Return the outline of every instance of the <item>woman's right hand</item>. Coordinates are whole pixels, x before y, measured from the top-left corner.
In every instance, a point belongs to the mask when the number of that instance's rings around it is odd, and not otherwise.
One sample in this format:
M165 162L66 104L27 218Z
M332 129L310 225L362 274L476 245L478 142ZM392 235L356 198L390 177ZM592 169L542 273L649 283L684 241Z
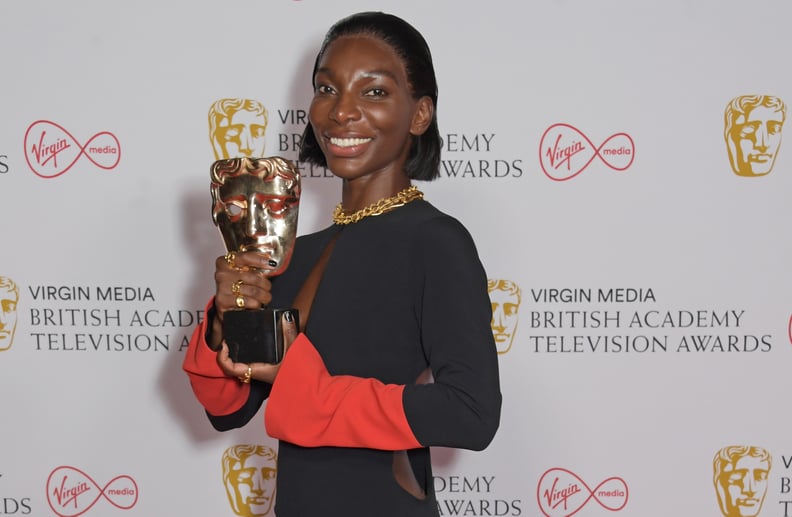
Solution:
M255 251L248 251L221 256L216 259L215 282L216 282L215 309L221 321L225 312L229 310L244 309L257 309L270 303L272 298L270 281L266 275L270 271L275 269L270 265L268 255Z
M256 251L229 253L216 259L215 279L216 291L214 300L215 318L213 322L209 346L215 350L219 350L223 338L222 331L222 322L226 311L242 309L257 309L267 305L271 302L271 283L267 276L268 272L274 269L267 255Z

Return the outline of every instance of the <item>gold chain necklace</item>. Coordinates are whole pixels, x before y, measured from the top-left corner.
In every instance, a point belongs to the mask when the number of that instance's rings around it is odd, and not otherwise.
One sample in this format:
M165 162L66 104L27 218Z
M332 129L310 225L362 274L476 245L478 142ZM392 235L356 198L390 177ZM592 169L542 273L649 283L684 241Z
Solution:
M423 193L417 187L413 185L399 192L395 195L390 197L381 199L374 203L351 214L345 214L341 202L336 206L332 215L333 223L341 225L355 223L366 217L380 215L386 212L404 205L414 200L423 198Z

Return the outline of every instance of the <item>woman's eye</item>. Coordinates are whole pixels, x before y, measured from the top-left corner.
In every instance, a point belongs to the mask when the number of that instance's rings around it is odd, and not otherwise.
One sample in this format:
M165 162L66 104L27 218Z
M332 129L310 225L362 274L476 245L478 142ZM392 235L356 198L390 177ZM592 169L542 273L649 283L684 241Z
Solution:
M320 84L316 88L316 92L322 94L329 94L333 93L333 89L329 86Z
M374 88L372 89L367 91L366 94L367 96L376 97L383 97L387 95L387 94L384 89L380 88Z

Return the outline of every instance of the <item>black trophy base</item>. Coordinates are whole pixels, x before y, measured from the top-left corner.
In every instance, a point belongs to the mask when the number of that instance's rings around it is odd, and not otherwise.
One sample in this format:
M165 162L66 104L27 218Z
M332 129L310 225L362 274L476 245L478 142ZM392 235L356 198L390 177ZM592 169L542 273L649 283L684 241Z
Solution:
M294 309L277 309L263 308L228 311L224 314L223 323L223 330L224 338L229 348L229 355L233 362L250 363L261 362L275 364L279 363L283 358L284 350L282 323L283 314L291 311L295 323L299 329L298 311Z

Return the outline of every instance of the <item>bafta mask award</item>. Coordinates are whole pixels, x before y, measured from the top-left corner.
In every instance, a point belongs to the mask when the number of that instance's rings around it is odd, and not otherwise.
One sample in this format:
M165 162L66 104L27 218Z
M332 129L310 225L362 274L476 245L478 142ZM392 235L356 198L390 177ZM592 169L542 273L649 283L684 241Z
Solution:
M279 157L261 158L238 158L218 160L211 166L211 190L213 205L213 220L222 235L227 251L232 252L257 251L266 255L274 268L266 272L269 277L277 276L285 271L289 264L296 238L301 185L299 172L291 161ZM282 317L286 311L291 311L299 327L298 314L296 308L259 308L226 311L223 321L223 331L231 359L235 362L251 363L255 362L280 363L284 352Z

